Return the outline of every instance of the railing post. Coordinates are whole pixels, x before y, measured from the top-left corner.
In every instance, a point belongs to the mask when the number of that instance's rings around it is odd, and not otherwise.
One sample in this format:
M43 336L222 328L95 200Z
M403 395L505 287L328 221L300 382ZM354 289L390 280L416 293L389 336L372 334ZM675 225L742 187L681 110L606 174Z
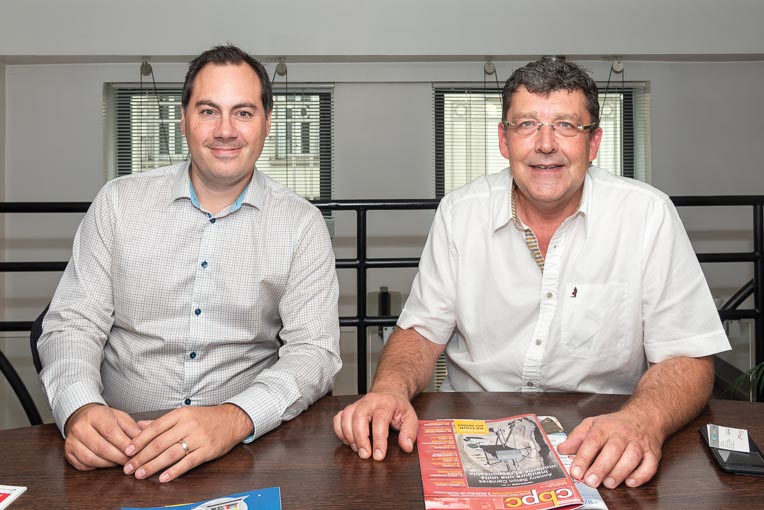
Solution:
M754 336L753 365L757 366L764 363L764 205L761 203L756 203L753 207L754 213L753 217L754 251L756 258L754 262L754 308L756 313L756 317L754 321ZM754 401L761 402L764 395L759 395L756 386L752 382L752 396Z
M358 394L363 394L367 393L368 382L367 373L367 355L367 340L366 336L367 320L366 293L367 295L367 254L366 207L360 206L357 211L357 240L356 257L358 261L358 267L356 276L357 282L357 315L358 319L357 342L357 382Z

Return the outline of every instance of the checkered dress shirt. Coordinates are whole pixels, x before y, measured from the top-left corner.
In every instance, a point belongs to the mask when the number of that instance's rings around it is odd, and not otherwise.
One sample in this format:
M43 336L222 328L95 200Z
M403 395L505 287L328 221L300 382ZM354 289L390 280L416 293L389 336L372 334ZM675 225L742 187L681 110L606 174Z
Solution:
M330 390L341 364L339 353L338 289L332 245L322 216L315 206L258 171L237 202L213 215L197 206L186 162L107 182L96 198L76 233L72 256L53 299L38 346L44 368L40 377L58 425L62 430L69 416L85 403L98 402L130 412L176 408L185 405L209 406L227 402L240 406L252 418L255 438L292 418Z

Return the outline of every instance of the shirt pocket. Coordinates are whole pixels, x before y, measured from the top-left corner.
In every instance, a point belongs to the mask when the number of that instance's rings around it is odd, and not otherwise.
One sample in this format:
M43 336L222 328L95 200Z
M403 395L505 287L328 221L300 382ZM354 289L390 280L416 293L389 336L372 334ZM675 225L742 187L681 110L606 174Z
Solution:
M592 283L570 284L566 286L562 307L561 328L561 346L566 355L572 358L592 360L611 358L623 349L628 327L625 314L627 294L627 285L624 281L613 283Z

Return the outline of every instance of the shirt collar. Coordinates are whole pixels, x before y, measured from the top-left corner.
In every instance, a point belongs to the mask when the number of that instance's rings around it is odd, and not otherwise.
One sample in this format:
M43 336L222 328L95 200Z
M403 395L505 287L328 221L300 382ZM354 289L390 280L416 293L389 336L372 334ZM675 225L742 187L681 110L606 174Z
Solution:
M256 168L252 179L229 209L228 214L233 213L246 203L258 209L262 209L264 201L264 193L265 185L264 178ZM174 179L170 199L173 201L183 198L188 198L197 209L202 209L190 178L190 159L179 170Z
M519 229L523 230L525 226L516 214L513 195L516 186L510 172L509 175L509 183L508 187L509 193L504 196L499 207L495 208L493 223L493 229L496 231L511 222L516 225L520 225ZM589 213L591 206L593 181L587 169L584 180L582 197L575 215L580 213L583 217L585 234L588 234Z
M511 190L512 180L510 169L506 168L502 173L502 182L506 186L498 186L498 189L503 191L490 194L491 206L493 213L493 223L492 227L495 232L502 228L512 221L511 205L510 203L511 197L510 193L505 192L507 189Z

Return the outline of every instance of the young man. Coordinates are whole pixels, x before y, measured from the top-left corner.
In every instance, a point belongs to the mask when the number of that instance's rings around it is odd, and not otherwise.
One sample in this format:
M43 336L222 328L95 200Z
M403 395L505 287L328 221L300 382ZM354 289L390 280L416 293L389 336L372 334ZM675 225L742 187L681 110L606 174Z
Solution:
M160 472L160 483L172 480L195 466L224 454L240 441L254 439L299 414L329 390L341 365L339 354L338 289L332 247L322 215L311 204L254 168L269 132L272 96L268 74L261 64L235 46L215 47L191 61L183 88L181 130L189 143L190 161L107 182L95 200L75 235L73 254L50 306L38 346L43 365L40 378L58 424L65 436L66 459L79 470L122 465L125 473L142 479ZM128 413L173 409L152 422L135 422Z
M428 384L436 358L445 351L449 375L443 386L448 391L557 391L634 394L619 412L587 419L572 432L559 451L576 455L571 474L592 486L642 485L655 474L665 439L699 412L709 398L713 381L712 354L730 348L701 270L681 223L668 196L640 182L615 177L591 165L601 141L596 83L578 65L545 59L516 70L503 90L503 121L497 126L501 152L510 161L510 169L480 179L447 195L439 206L399 327L383 351L371 392L335 416L335 434L364 458L384 459L389 426L400 431L398 441L403 450L412 451L418 420L409 401Z

